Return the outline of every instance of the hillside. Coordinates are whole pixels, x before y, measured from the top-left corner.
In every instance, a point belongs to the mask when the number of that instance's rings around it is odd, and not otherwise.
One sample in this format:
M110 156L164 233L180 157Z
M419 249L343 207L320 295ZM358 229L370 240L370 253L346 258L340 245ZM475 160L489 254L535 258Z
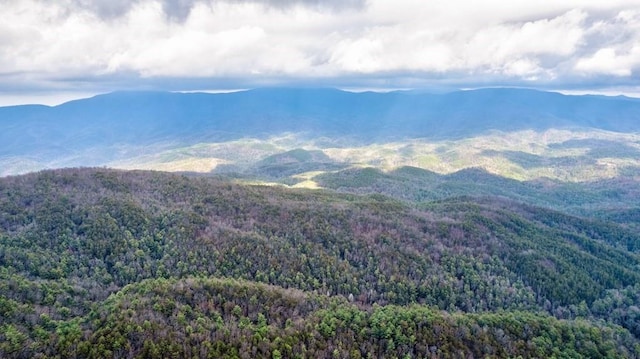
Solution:
M545 179L526 181L519 181L492 174L480 168L471 168L444 175L414 167L405 166L385 172L373 167L351 168L323 173L313 177L319 186L341 192L357 194L383 194L404 201L417 203L463 196L501 198L570 213L575 215L608 221L613 221L633 226L638 225L638 198L640 198L640 181L633 176L578 183L570 183Z
M587 220L506 200L465 197L426 202L417 207L380 195L355 195L237 184L222 178L191 177L155 172L90 169L65 169L0 179L0 315L1 357L31 357L35 355L152 357L171 356L290 357L300 353L307 357L327 356L348 357L374 355L420 356L433 355L518 356L637 357L640 336L637 313L640 254L638 233L614 224ZM198 353L192 352L194 342L203 343ZM298 153L299 161L310 154Z
M339 170L345 167L345 164L337 163L321 151L317 150L310 151L302 149L296 149L272 155L265 158L257 162L247 171L242 172L246 175L261 179L273 180L277 180L284 183L295 183L294 177L302 173L317 171L323 172ZM226 169L222 168L218 168L218 173L230 172L233 173L234 168Z

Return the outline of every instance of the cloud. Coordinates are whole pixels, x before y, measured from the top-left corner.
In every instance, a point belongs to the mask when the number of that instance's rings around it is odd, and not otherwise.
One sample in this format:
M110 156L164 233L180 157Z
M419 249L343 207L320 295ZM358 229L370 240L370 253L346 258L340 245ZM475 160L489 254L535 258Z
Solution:
M522 74L528 76L533 72L545 72L540 66L543 61L552 66L549 60L555 57L558 61L573 54L581 43L584 31L581 26L587 15L580 11L573 10L553 18L524 22L505 22L480 28L428 27L420 23L396 23L370 29L355 39L345 39L338 44L332 57L333 62L348 71L372 72L385 70L423 72L468 71L478 73L514 75Z
M575 67L578 71L584 72L586 74L600 74L618 76L622 77L631 76L633 72L633 68L637 67L640 63L640 47L634 46L631 50L621 54L617 53L615 49L611 48L606 48L600 49L592 56L588 58L580 59L577 63Z
M314 83L331 86L382 87L518 85L560 88L564 86L577 87L628 85L637 81L640 64L640 3L636 0L573 0L559 1L489 0L481 2L465 0L346 0L64 0L53 2L41 0L0 0L5 15L0 27L0 83L7 92L13 87L56 90L101 89L147 86L189 90L194 86L248 86L264 84Z
M360 8L365 5L365 0L254 0L160 0L163 11L168 18L172 20L183 21L187 19L193 7L200 4L205 4L210 5L223 2L238 5L250 3L262 5L266 7L273 7L282 9L297 6L302 6L331 9L336 10L347 8ZM122 17L128 13L133 8L145 0L72 0L68 5L69 9L78 9L90 11L102 19L110 19Z
M610 21L596 21L589 30L589 45L582 57L575 62L574 70L583 76L608 75L619 77L629 77L639 72L640 68L640 10L626 10L621 12Z
M135 0L75 0L67 4L67 8L71 11L75 9L91 11L100 18L105 19L109 19L119 17L127 13L133 5L134 5L139 1Z

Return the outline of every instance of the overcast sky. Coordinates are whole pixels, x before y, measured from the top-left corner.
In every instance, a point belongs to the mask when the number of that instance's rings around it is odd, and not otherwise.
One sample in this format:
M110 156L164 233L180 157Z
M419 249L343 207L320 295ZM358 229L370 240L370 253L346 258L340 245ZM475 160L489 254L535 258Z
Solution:
M0 104L32 102L55 103L71 97L127 89L149 89L179 91L220 90L268 86L316 86L363 89L423 88L437 90L491 86L516 86L577 92L640 93L640 0L239 0L0 0Z

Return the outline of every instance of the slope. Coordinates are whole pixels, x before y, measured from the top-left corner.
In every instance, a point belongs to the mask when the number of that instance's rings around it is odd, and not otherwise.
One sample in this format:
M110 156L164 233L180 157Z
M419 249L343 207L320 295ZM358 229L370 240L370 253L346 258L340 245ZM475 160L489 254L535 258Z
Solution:
M449 356L453 354L477 357L491 355L501 357L522 355L528 357L572 356L577 357L632 356L634 352L625 348L632 346L633 338L615 326L598 326L585 321L561 321L546 315L522 312L469 314L457 313L452 315L426 306L413 305L405 307L391 306L362 308L350 303L344 298L328 298L320 295L244 281L196 278L149 280L125 287L88 316L88 325L92 329L89 336L75 338L77 354L96 357L112 356L173 357L335 357L358 358L366 356Z
M517 205L511 202L465 198L433 202L419 209L379 195L359 196L236 184L222 179L188 177L155 172L128 172L98 169L69 169L0 179L0 309L5 343L22 343L3 353L15 357L30 356L27 347L62 346L47 350L90 350L79 342L100 343L100 332L125 320L142 327L144 335L163 335L144 326L145 320L125 317L137 312L108 309L130 303L142 312L153 309L153 321L179 320L173 286L199 288L186 278L209 281L218 278L234 278L283 287L305 296L322 296L314 310L326 305L326 300L354 301L346 310L353 314L374 315L381 304L405 316L412 312L411 304L447 319L442 310L477 314L457 317L446 325L459 329L480 320L508 333L508 317L491 312L506 310L526 321L552 327L568 326L569 332L592 328L602 340L619 340L612 350L633 352L634 339L616 325L624 325L638 335L633 324L605 314L629 310L607 299L612 291L631 291L640 280L637 233L612 224L607 226L535 207ZM594 320L584 324L559 322L547 316L606 320L608 329L599 327ZM451 346L476 354L472 336L469 341ZM311 310L303 320L322 321L323 316ZM320 332L333 344L341 332ZM166 287L167 291L152 295L154 301L148 302L149 291ZM104 345L126 345L115 339L105 338ZM539 317L517 314L523 311L547 313ZM139 290L138 294L116 305L122 296ZM298 330L315 336L304 324L296 323ZM361 353L382 348L373 341ZM528 353L513 342L515 353ZM164 277L171 282L143 282ZM169 342L189 344L169 335ZM272 329L280 336L290 332L276 328ZM142 350L140 340L131 353ZM65 346L65 337L75 338ZM222 350L241 350L236 346Z
M631 226L637 226L638 199L640 195L640 182L632 176L577 183L565 182L542 179L530 181L519 181L492 174L480 168L469 168L445 175L414 167L404 166L391 171L384 172L373 167L353 168L319 174L312 179L322 187L348 193L361 194L383 194L400 200L418 203L463 196L502 198L601 220L606 221L613 221Z

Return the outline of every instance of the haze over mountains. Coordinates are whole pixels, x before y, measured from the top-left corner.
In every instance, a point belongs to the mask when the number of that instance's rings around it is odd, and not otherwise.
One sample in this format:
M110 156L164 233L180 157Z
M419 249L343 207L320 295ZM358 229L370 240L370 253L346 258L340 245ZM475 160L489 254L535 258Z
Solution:
M53 107L34 105L0 107L0 120L4 129L0 133L0 175L10 175L50 168L93 166L218 174L250 182L273 183L288 186L329 189L357 194L380 193L402 200L427 201L463 195L501 197L580 215L604 217L634 226L640 166L640 99L626 97L578 96L516 88L491 88L438 94L410 91L356 93L333 89L289 88L263 88L230 93L117 92L69 102Z
M69 102L55 107L33 105L0 107L0 120L4 129L0 133L0 175L11 175L49 168L99 166L122 168L221 174L246 181L315 188L326 188L354 193L382 193L396 198L416 201L446 198L451 195L499 196L578 214L597 209L609 213L635 210L636 179L640 173L640 99L626 97L578 96L524 89L498 88L434 94L412 91L354 93L332 89L265 88L231 93L117 92ZM585 187L570 186L567 182L594 182ZM611 198L612 189L619 193Z
M619 133L640 131L640 100L626 97L572 96L531 90L502 88L461 91L445 94L428 94L419 92L355 93L331 89L297 89L267 88L230 93L117 92L69 102L55 107L31 105L0 108L1 133L0 162L4 175L49 168L76 166L112 166L128 168L148 168L182 170L211 170L219 164L238 164L239 160L207 154L177 157L184 161L167 165L150 165L146 162L172 162L150 158L168 150L184 149L197 144L216 144L250 140L267 142L284 134L294 134L297 140L276 147L282 150L291 150L297 146L308 148L314 140L312 149L343 148L358 145L382 144L417 139L429 141L459 140L486 134L493 130L505 132L532 130L540 133L550 129L591 130L595 129ZM275 149L258 155L261 159L279 152ZM243 159L256 160L256 153L248 153Z
M4 123L13 125L16 130L4 132L4 139L14 137L19 129L33 130L36 125L44 136L38 138L43 144L54 139L63 129L65 135L76 140L74 144L146 143L185 136L190 139L235 139L248 136L262 136L288 132L311 132L322 135L348 135L367 141L417 137L446 138L475 135L491 129L497 129L509 131L527 129L539 130L562 127L582 127L624 132L639 130L640 125L636 120L640 112L640 101L634 98L595 96L572 96L532 90L502 88L461 91L445 94L428 94L416 92L356 93L330 89L290 89L268 88L239 92L214 94L200 93L136 92L117 92L69 102L54 107L38 106L17 106L1 108L0 114ZM27 132L23 134L28 139L34 132Z

